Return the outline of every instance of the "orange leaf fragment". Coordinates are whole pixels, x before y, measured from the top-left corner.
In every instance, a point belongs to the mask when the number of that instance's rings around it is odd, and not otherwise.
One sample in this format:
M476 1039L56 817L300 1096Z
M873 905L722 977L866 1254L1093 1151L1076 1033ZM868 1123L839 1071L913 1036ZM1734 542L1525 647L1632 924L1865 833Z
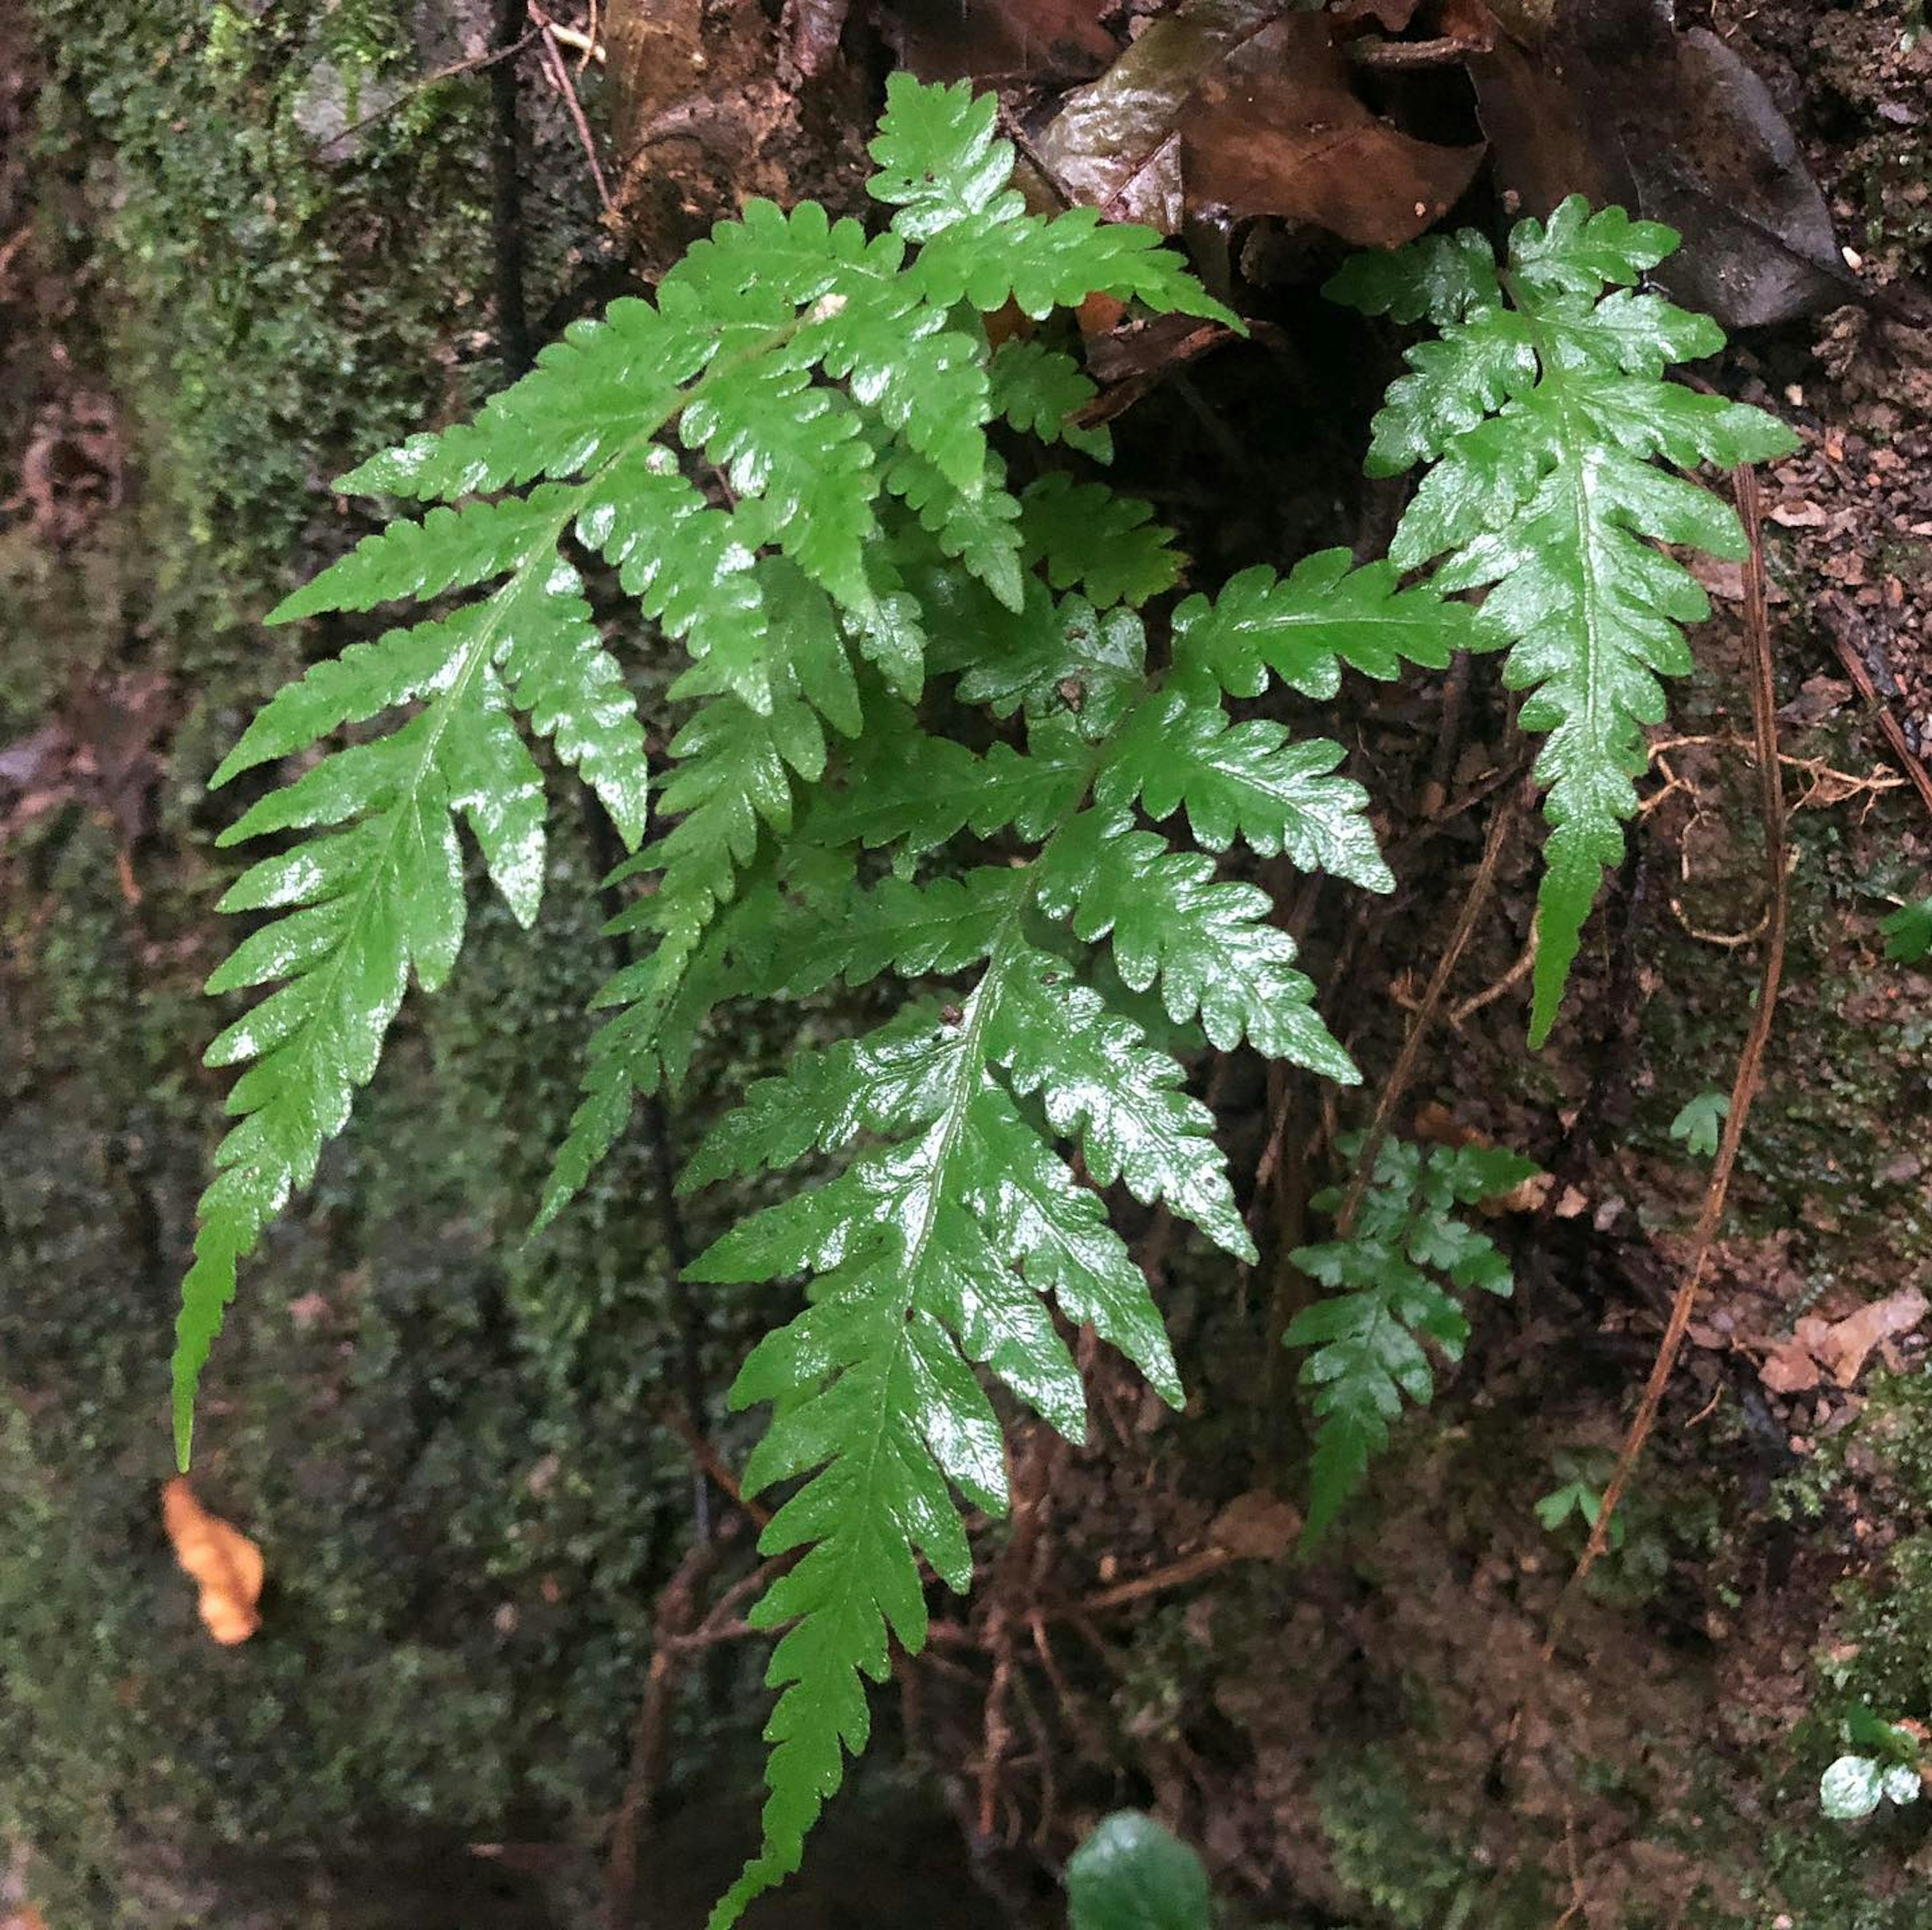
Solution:
M181 1568L200 1585L199 1613L210 1635L216 1642L232 1646L247 1640L261 1625L257 1608L265 1575L264 1560L256 1545L231 1524L208 1512L195 1496L187 1478L178 1477L167 1482L163 1491L163 1522Z

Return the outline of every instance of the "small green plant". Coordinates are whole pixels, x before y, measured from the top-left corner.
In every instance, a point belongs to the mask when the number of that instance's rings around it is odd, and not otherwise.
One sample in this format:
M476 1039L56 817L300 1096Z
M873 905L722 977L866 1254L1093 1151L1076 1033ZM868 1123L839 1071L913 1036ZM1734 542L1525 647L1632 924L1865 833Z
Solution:
M1822 1815L1833 1821L1856 1821L1869 1815L1886 1801L1902 1806L1916 1800L1922 1791L1921 1739L1905 1726L1883 1721L1862 1705L1848 1712L1843 1725L1845 1739L1852 1750L1838 1757L1822 1772L1818 1797Z
M1880 929L1886 940L1886 957L1898 963L1917 964L1932 952L1932 895L1904 905L1883 921Z
M808 1832L869 1731L866 1684L926 1638L926 1576L964 1589L973 1560L956 1494L993 1515L1006 1505L1004 1440L981 1370L1072 1440L1084 1438L1084 1386L1052 1309L1118 1347L1178 1407L1180 1380L1148 1283L1109 1218L1108 1188L1165 1206L1234 1259L1256 1257L1207 1109L1186 1089L1193 1055L1246 1045L1340 1084L1358 1080L1262 889L1219 875L1232 847L1382 892L1394 883L1340 744L1230 709L1280 685L1308 699L1504 644L1552 790L1535 1032L1546 1029L1600 868L1614 853L1659 670L1687 667L1677 624L1702 612L1701 593L1646 536L1737 553L1736 522L1713 497L1651 467L1784 448L1765 418L1664 383L1665 362L1717 346L1712 325L1626 288L1675 237L1576 202L1516 230L1504 270L1473 235L1378 257L1336 284L1358 305L1443 325L1377 422L1375 465L1434 459L1389 561L1328 551L1181 596L1186 562L1148 506L1022 451L1021 433L1104 462L1108 435L1072 421L1094 386L1050 336L992 345L983 317L1011 304L1041 321L1097 293L1238 324L1145 228L1025 211L991 100L896 76L873 150L886 232L754 201L639 298L578 325L476 418L367 460L338 487L418 503L284 601L274 621L410 602L431 607L311 670L264 707L214 780L295 757L304 767L245 811L224 839L288 841L242 874L223 907L263 918L209 982L216 994L273 987L215 1040L211 1063L244 1066L200 1218L173 1363L178 1452L188 1460L196 1386L247 1254L349 1118L406 989L442 984L464 942L466 831L490 883L526 924L544 889L546 785L530 736L590 785L632 856L613 874L638 960L605 985L579 1105L538 1216L559 1213L625 1128L637 1095L679 1089L698 1039L722 1007L897 978L908 987L875 1031L798 1055L716 1127L688 1164L685 1187L843 1155L831 1177L740 1222L688 1269L703 1282L806 1281L802 1308L754 1347L730 1398L772 1410L744 1485L787 1491L759 1546L794 1560L750 1613L777 1641L762 1847L713 1917L718 1930L798 1866ZM1402 1405L1432 1388L1425 1338L1453 1359L1468 1330L1456 1292L1509 1289L1502 1257L1450 1211L1510 1187L1532 1169L1510 1154L1385 1148L1359 1226L1300 1259L1339 1291L1296 1322L1320 1416L1311 1527L1331 1519ZM634 701L583 571L591 558L614 576L625 617L680 652L663 772L652 772Z
M1433 1398L1434 1373L1426 1340L1451 1362L1460 1360L1471 1328L1459 1295L1476 1289L1506 1297L1514 1290L1510 1267L1492 1239L1471 1227L1454 1211L1510 1191L1538 1171L1533 1163L1508 1151L1478 1146L1428 1148L1390 1139L1378 1150L1374 1176L1348 1236L1296 1250L1294 1264L1334 1291L1298 1313L1283 1338L1286 1347L1313 1349L1300 1371L1318 1416L1306 1539L1318 1539L1365 1478L1371 1458L1388 1445L1390 1425L1408 1400L1425 1406ZM1317 1211L1334 1213L1344 1204L1342 1189L1330 1188L1312 1201ZM1339 1149L1351 1159L1360 1155L1360 1138L1348 1137Z
M1538 1521L1546 1532L1557 1535L1573 1518L1580 1521L1585 1533L1594 1529L1602 1512L1603 1490L1599 1484L1576 1470L1574 1457L1558 1457L1556 1473L1566 1476L1556 1488L1538 1498L1534 1505ZM1627 1523L1622 1513L1612 1517L1607 1536L1610 1549L1613 1552L1622 1547Z
M1693 1156L1708 1158L1715 1155L1720 1143L1723 1122L1729 1116L1730 1103L1728 1095L1713 1090L1703 1090L1694 1095L1678 1113L1668 1128L1671 1137L1682 1143Z
M1138 1811L1120 1811L1106 1817L1090 1832L1069 1860L1065 1873L1068 1930L1211 1930L1214 1914L1208 1874L1198 1854L1155 1820Z

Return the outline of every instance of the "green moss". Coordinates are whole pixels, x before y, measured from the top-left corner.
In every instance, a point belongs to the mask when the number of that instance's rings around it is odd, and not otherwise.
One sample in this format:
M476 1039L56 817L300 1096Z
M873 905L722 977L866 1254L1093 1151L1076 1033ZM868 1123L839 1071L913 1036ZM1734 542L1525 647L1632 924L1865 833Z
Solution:
M100 318L148 496L142 520L154 544L163 619L244 616L262 606L295 563L320 480L422 419L426 372L449 357L452 313L460 321L488 281L478 136L478 83L451 83L424 94L418 112L390 115L332 148L316 102L332 103L344 126L413 78L418 64L404 7L388 0L332 7L126 0L104 7L74 0L37 0L41 35L53 71L43 98L40 151L49 161L85 156L86 245L117 297Z
M254 617L335 531L314 527L322 478L494 381L478 331L488 276L478 82L401 91L424 65L404 0L254 4L39 0L43 159L65 178L66 252L84 300L73 339L116 392L134 485L73 555L0 551L0 724L31 730L80 672L139 661L169 679L175 696L151 821L134 852L138 907L117 880L118 834L76 804L9 843L0 916L0 1839L32 1845L37 1894L52 1923L159 1930L232 1919L198 1875L240 1856L350 1854L422 1840L571 1839L614 1807L650 1643L649 1605L688 1533L688 1458L657 1422L674 1346L662 1229L643 1152L613 1160L583 1209L536 1243L524 1238L545 1161L574 1098L588 993L607 970L586 853L560 835L546 915L533 934L482 908L449 991L404 1020L353 1128L250 1270L210 1381L198 1491L262 1545L270 1578L261 1633L232 1653L208 1640L159 1530L158 1488L170 1470L164 1379L177 1281L224 1083L197 1062L221 1015L198 990L221 941L211 910L227 873L200 784L253 699L287 672L301 639L265 640ZM546 299L577 229L544 202L533 298ZM350 121L397 102L338 162L316 145L322 106Z

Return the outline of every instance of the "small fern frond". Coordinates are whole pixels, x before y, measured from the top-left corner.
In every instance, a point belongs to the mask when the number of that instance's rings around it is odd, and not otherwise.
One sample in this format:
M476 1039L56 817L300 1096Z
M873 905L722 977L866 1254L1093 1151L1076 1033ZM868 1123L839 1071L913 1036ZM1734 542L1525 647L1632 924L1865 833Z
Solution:
M1090 429L1078 427L1071 419L1098 397L1098 388L1072 356L1030 338L1012 337L1003 343L994 354L989 370L993 412L1013 428L1045 442L1061 442L1104 463L1112 459L1112 434L1103 424Z
M1665 382L1667 365L1715 353L1724 341L1715 325L1634 286L1678 244L1673 231L1570 198L1544 224L1520 223L1501 273L1483 267L1480 237L1441 238L1348 265L1329 285L1332 295L1368 312L1432 318L1444 334L1408 351L1412 373L1395 382L1376 422L1369 467L1383 475L1432 461L1391 545L1391 562L1404 570L1438 562L1433 583L1442 592L1486 588L1472 646L1508 649L1504 682L1528 694L1520 716L1526 729L1548 734L1536 769L1550 826L1538 904L1531 1042L1546 1038L1604 870L1618 862L1647 755L1643 730L1666 715L1661 676L1687 675L1693 664L1682 627L1708 616L1706 594L1687 568L1656 546L1666 542L1733 560L1746 554L1746 538L1729 506L1693 482L1653 466L1659 458L1680 469L1764 460L1796 449L1790 431L1762 411Z
M1283 1338L1286 1347L1313 1350L1300 1371L1318 1418L1305 1542L1318 1540L1365 1479L1370 1459L1388 1446L1390 1428L1408 1400L1426 1406L1433 1397L1435 1375L1426 1341L1452 1363L1460 1359L1470 1326L1457 1293L1480 1289L1506 1298L1514 1289L1510 1268L1493 1242L1452 1212L1509 1192L1536 1173L1533 1163L1501 1149L1424 1147L1392 1139L1381 1146L1374 1176L1349 1238L1299 1248L1290 1256L1304 1272L1334 1290L1297 1314ZM1312 1202L1318 1210L1334 1213L1342 1203L1340 1189L1328 1189ZM1360 1135L1348 1135L1337 1143L1345 1158L1360 1155Z

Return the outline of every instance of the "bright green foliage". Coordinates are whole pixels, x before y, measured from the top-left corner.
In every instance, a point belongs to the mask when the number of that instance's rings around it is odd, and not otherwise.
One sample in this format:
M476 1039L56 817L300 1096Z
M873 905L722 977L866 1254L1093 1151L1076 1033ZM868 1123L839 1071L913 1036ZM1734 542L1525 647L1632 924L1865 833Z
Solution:
M1729 1095L1712 1089L1696 1093L1676 1115L1669 1128L1671 1137L1682 1142L1690 1154L1707 1158L1714 1155L1720 1143L1723 1122L1730 1110Z
M1235 839L1386 889L1360 787L1332 775L1335 747L1288 745L1277 726L1231 724L1217 687L1150 674L1139 619L1052 592L1035 576L1017 612L970 588L928 602L933 662L964 662L954 694L1019 718L1024 739L979 754L926 733L907 707L877 696L848 771L816 793L730 945L745 989L794 992L894 973L956 976L955 990L906 1005L871 1035L800 1056L715 1128L685 1176L691 1185L853 1149L833 1179L741 1222L694 1264L695 1278L735 1283L808 1275L806 1309L755 1348L732 1392L735 1405L770 1403L775 1419L745 1475L749 1488L806 1476L760 1540L765 1554L808 1551L752 1612L760 1626L787 1624L769 1678L778 1689L763 1850L720 1911L720 1924L796 1866L806 1834L867 1728L863 1680L883 1677L890 1636L916 1650L926 1629L918 1560L963 1587L970 1560L950 1490L992 1512L1006 1500L1000 1432L976 1365L1071 1439L1084 1435L1084 1390L1049 1306L1118 1347L1172 1403L1181 1392L1159 1314L1096 1190L1119 1183L1137 1200L1162 1203L1233 1256L1252 1254L1204 1108L1185 1091L1185 1071L1104 989L1157 990L1170 1017L1226 1047L1246 1041L1340 1081L1355 1078L1261 891L1215 877L1213 862L1136 821L1136 799L1164 816L1185 796L1203 843ZM910 869L963 831L1027 849L1029 859ZM1106 940L1118 977L1084 975L1085 946ZM905 869L873 882L862 850L890 850ZM1162 790L1177 745L1190 748L1178 766L1203 792Z
M1656 547L1664 542L1736 559L1748 553L1744 532L1726 504L1666 469L1746 463L1791 452L1791 432L1762 412L1664 380L1667 365L1714 354L1724 339L1716 325L1636 286L1678 243L1672 230L1570 198L1544 224L1519 223L1500 270L1480 235L1432 236L1393 253L1352 260L1328 285L1330 295L1366 312L1432 322L1441 334L1408 352L1412 373L1394 384L1375 424L1368 467L1378 475L1431 463L1391 544L1391 561L1407 570L1438 562L1433 584L1444 592L1489 587L1475 622L1474 647L1508 649L1504 682L1527 694L1520 721L1548 738L1537 766L1550 828L1539 901L1532 1043L1547 1036L1604 869L1618 862L1647 755L1643 730L1665 715L1660 676L1688 674L1692 663L1682 627L1708 615L1708 599L1689 570Z
M562 542L571 538L615 567L622 590L694 659L680 692L704 700L671 748L678 765L664 802L682 821L645 856L662 887L636 920L662 940L636 979L613 989L627 1010L598 1047L596 1077L562 1170L580 1176L616 1130L700 968L706 931L766 828L790 828L795 786L823 776L830 730L851 736L862 718L852 651L909 695L921 677L919 623L883 545L883 493L905 493L967 568L1017 601L1020 516L986 443L994 409L986 334L973 312L1019 296L1036 313L1098 290L1219 313L1150 232L1025 216L1006 184L1011 152L992 138L994 103L898 77L878 141L878 197L900 207L890 231L874 238L808 204L789 214L755 201L664 277L655 304L628 298L570 331L472 422L418 436L362 465L338 487L435 503L421 520L395 520L283 603L274 621L488 592L345 651L272 700L214 777L217 783L412 703L420 708L388 733L334 752L244 816L228 839L298 830L319 835L248 871L224 906L276 913L210 981L216 993L280 984L212 1049L214 1064L254 1063L230 1096L236 1124L202 1203L174 1363L178 1448L186 1460L194 1386L234 1287L236 1266L347 1119L355 1090L370 1077L410 975L433 990L455 963L464 921L459 817L518 918L536 916L544 874L544 784L515 719L580 771L633 849L646 829L644 729ZM1000 406L1036 420L1078 389L1043 362L1004 382ZM729 479L733 505L713 503L689 472L700 460Z
M1067 1930L1210 1930L1214 1916L1208 1873L1198 1855L1153 1818L1136 1811L1120 1811L1100 1819L1077 1848L1066 1865Z
M1024 213L988 101L896 77L875 148L887 232L757 202L694 249L656 292L578 327L476 418L365 462L342 487L424 501L288 599L283 619L412 598L432 608L314 670L263 710L218 779L368 726L254 806L229 835L308 834L244 875L227 904L274 915L215 975L214 990L280 985L217 1042L218 1062L247 1061L188 1283L176 1374L183 1451L193 1386L244 1254L346 1119L412 974L432 990L454 967L464 925L463 824L516 916L535 916L544 880L544 781L526 739L543 739L595 789L632 853L613 881L644 884L615 922L636 958L604 987L580 1104L541 1209L557 1212L624 1128L636 1093L677 1087L709 1017L725 1001L918 978L872 1034L800 1054L719 1123L692 1161L686 1185L831 1158L834 1176L737 1224L690 1269L708 1281L807 1281L804 1309L752 1350L732 1399L772 1410L746 1486L790 1485L760 1546L800 1557L751 1612L780 1639L764 1845L716 1917L721 1927L798 1863L806 1835L868 1731L866 1683L926 1635L925 1574L964 1588L972 1561L955 1494L988 1513L1005 1505L1004 1441L982 1371L1071 1439L1084 1435L1084 1390L1057 1316L1117 1347L1171 1403L1182 1390L1150 1285L1108 1217L1108 1189L1167 1209L1238 1258L1254 1251L1185 1053L1246 1044L1341 1082L1356 1079L1262 890L1216 876L1216 856L1235 844L1380 891L1393 884L1339 745L1228 712L1270 680L1332 694L1346 666L1384 679L1468 641L1472 613L1336 553L1185 601L1152 667L1140 605L1176 587L1183 562L1146 505L1054 475L1013 494L987 431L1000 421L1104 457L1108 439L1069 424L1094 391L1069 357L1034 343L992 351L977 312L1014 300L1036 314L1096 292L1220 313L1149 231ZM680 649L667 763L648 825L644 728L565 544L600 556L637 612ZM927 725L984 707L964 742Z
M1492 1240L1471 1227L1453 1211L1510 1191L1538 1170L1532 1162L1507 1151L1478 1146L1425 1148L1391 1139L1383 1142L1351 1237L1298 1249L1291 1257L1303 1271L1334 1291L1297 1314L1283 1338L1286 1346L1314 1349L1301 1370L1318 1419L1306 1540L1318 1539L1364 1479L1370 1458L1385 1447L1404 1398L1424 1405L1432 1398L1435 1378L1426 1340L1453 1362L1460 1358L1470 1326L1457 1294L1478 1289L1507 1297L1514 1287L1510 1268ZM1317 1195L1315 1207L1333 1213L1343 1201L1340 1188ZM1358 1135L1340 1142L1345 1158L1359 1155Z
M1932 952L1932 896L1904 904L1882 922L1880 929L1886 940L1886 957L1899 963L1916 964Z

